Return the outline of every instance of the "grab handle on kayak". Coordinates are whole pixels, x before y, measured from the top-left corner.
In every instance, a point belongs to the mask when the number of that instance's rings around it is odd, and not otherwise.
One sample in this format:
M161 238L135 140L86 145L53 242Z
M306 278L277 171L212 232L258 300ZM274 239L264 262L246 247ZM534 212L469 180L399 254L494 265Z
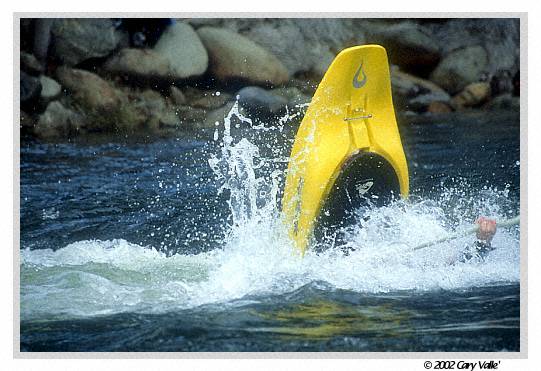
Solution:
M479 228L479 225L476 225L468 229L451 235L446 237L424 243L417 246L412 249L413 251L418 250L438 244L466 236L477 232ZM513 218L496 222L496 226L504 228L509 227L520 224L520 215Z
M372 114L367 114L369 115L363 116L354 117L348 118L349 117L344 118L344 121L350 121L362 119L368 119L373 117Z

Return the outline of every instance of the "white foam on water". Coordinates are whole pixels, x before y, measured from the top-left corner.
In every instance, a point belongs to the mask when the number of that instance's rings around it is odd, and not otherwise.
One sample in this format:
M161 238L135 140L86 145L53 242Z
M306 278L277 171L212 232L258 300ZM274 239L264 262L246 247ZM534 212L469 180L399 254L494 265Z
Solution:
M519 229L499 230L493 241L494 250L485 261L460 262L459 258L465 247L473 243L475 237L469 236L416 251L411 249L423 242L434 240L470 226L473 220L472 209L497 220L504 217L498 205L507 199L507 190L482 189L477 197L467 196L469 201L450 201L466 197L462 188L443 189L438 201L422 200L400 201L371 212L370 218L350 230L347 246L355 249L345 256L340 247L331 247L320 254L310 251L303 257L295 250L281 221L277 200L280 174L276 172L264 176L257 173L263 162L274 160L260 158L258 148L245 138L234 140L230 127L233 116L250 125L252 121L241 115L236 104L225 120L221 154L210 158L209 163L222 187L230 192L229 204L233 220L221 249L195 255L167 255L149 246L142 246L123 240L100 241L94 240L76 242L55 251L49 249L21 250L21 318L92 316L124 312L156 313L214 303L225 303L248 296L253 298L290 292L312 282L325 282L332 287L363 293L378 293L405 290L419 291L466 288L520 281Z

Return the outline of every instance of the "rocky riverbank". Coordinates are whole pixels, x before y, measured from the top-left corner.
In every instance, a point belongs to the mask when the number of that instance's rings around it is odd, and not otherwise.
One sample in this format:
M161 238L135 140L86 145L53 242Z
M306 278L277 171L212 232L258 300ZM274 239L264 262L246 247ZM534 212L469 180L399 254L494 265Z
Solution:
M165 134L211 127L225 116L237 98L241 108L265 120L300 109L303 103L308 103L318 83L338 51L350 46L376 42L387 49L391 63L393 95L397 111L418 114L433 114L474 109L519 109L519 19L272 19L252 18L248 19L21 19L20 87L21 109L20 121L22 137L46 140L63 140L90 133Z

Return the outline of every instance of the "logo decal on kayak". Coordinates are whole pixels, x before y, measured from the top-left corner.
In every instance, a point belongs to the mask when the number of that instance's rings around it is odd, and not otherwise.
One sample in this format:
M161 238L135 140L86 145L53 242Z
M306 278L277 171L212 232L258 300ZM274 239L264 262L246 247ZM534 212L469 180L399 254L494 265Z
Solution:
M366 83L367 79L367 77L363 69L363 62L361 62L360 66L356 72L353 78L353 87L358 89L359 88L363 87ZM359 80L359 75L361 74L362 76L362 80Z
M359 193L361 196L368 192L372 187L374 184L374 182L370 180L364 183L356 185L356 188Z

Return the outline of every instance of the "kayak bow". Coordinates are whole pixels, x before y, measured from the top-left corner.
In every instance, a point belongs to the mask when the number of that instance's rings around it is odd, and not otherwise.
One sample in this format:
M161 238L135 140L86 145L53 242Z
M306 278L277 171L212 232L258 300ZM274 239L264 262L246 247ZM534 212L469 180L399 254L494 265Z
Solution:
M290 157L282 205L284 217L290 236L303 255L312 238L318 239L325 234L326 229L344 226L353 221L355 211L364 206L381 206L399 195L407 197L409 189L408 169L393 108L389 67L385 49L377 44L348 48L339 53L327 71L314 95L297 133Z

